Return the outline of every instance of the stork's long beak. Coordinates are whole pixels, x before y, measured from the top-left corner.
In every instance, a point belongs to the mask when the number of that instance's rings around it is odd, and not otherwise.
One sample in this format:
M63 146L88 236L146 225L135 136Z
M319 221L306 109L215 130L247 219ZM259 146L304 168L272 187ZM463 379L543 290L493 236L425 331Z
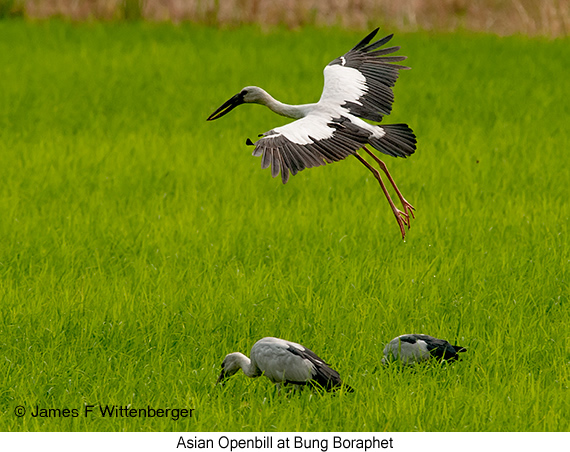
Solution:
M241 92L232 97L211 114L207 119L209 121L217 119L225 115L238 106L244 103L244 98Z
M222 386L226 383L225 382L227 376L224 370L222 370L216 382L216 385L221 384Z

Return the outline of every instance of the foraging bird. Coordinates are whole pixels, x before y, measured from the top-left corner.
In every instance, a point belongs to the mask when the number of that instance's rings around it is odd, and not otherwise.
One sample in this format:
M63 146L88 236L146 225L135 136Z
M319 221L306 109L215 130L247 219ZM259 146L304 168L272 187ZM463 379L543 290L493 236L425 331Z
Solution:
M343 385L339 374L313 352L299 344L274 337L265 337L256 342L251 349L249 358L238 352L228 354L222 362L222 370L216 383L222 383L241 368L247 376L253 378L264 375L275 383L279 391L281 385L290 384L300 386L311 385L329 390L337 389ZM352 392L352 388L344 385L348 392Z
M458 359L458 353L466 352L466 348L450 344L450 343L444 340L435 338L431 336L422 334L405 334L391 340L384 349L384 357L381 362L384 364L399 359L403 364L410 365L431 359L435 359L439 361L452 361Z
M401 49L397 46L380 49L393 35L369 44L378 31L378 27L352 49L327 65L324 70L324 88L318 103L290 105L278 101L261 88L254 86L245 87L208 116L208 121L220 118L242 103L255 103L264 105L276 113L297 120L288 124L273 129L260 135L261 139L254 143L247 139L246 144L255 146L253 156L262 156L261 165L263 170L271 165L271 173L274 178L281 172L282 182L287 183L290 172L293 176L304 169L339 161L352 154L370 170L378 181L395 215L403 239L405 239L405 226L409 227L414 208L402 195L391 176L385 163L366 147L367 144L385 154L395 157L406 157L414 153L416 146L416 137L407 124L375 125L364 120L380 122L384 116L390 114L394 97L392 89L398 77L398 70L410 68L392 63L404 60L406 56L385 56ZM358 153L361 148L374 159L388 178L403 206L403 212L397 208L391 198L378 170Z

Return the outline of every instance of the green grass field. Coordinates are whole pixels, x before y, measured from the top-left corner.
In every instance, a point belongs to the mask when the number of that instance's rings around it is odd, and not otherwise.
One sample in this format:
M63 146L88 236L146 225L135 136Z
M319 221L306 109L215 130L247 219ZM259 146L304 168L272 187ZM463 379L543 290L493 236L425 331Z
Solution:
M416 208L416 218L405 242L373 176L355 158L300 173L284 186L262 169L244 140L288 121L259 106L245 105L215 123L204 120L219 105L246 85L260 85L285 103L315 102L321 94L323 66L352 47L365 33L326 29L262 32L255 28L230 29L140 24L80 25L0 21L0 370L0 430L7 431L564 431L570 430L569 180L568 134L570 41L464 34L397 33L394 41L413 69L402 73L395 89L396 103L386 123L407 122L418 135L418 152L409 159L384 159L406 197ZM302 343L330 362L355 390L355 394L278 396L268 379L249 379L240 373L223 388L214 386L224 354L234 351L248 353L255 340L271 335ZM384 343L402 333L427 333L469 348L462 361L447 367L421 367L412 371L380 366ZM86 417L32 418L34 407L83 410L85 404L195 409L193 418L181 420ZM24 406L28 414L18 419L14 407Z

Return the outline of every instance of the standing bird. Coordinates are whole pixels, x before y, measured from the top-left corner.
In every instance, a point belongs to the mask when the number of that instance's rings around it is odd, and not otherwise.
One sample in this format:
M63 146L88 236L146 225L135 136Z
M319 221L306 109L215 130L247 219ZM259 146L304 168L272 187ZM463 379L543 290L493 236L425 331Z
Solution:
M290 172L293 176L304 169L339 161L352 154L372 172L379 183L395 215L403 239L405 239L405 226L409 227L414 208L401 194L383 161L367 148L367 144L385 154L395 157L406 157L414 153L416 146L416 137L407 124L375 125L364 120L380 122L384 116L390 114L394 97L392 89L398 77L398 70L410 68L392 63L404 60L406 56L385 56L401 48L397 46L380 49L393 35L369 44L378 31L378 27L367 36L350 51L329 63L324 70L324 87L320 100L316 103L297 105L290 105L279 102L261 88L254 86L247 86L223 104L208 117L208 121L220 118L242 103L255 103L264 105L276 113L297 120L291 123L273 129L260 135L261 139L254 143L248 138L246 144L255 146L253 156L262 156L261 165L263 170L271 165L271 173L274 178L281 172L282 183L287 183ZM374 159L388 178L403 206L403 212L397 208L391 198L378 170L358 153L361 148Z
M251 359L238 352L228 354L222 362L222 370L216 383L222 383L241 368L247 376L253 378L264 375L275 383L279 391L281 385L290 384L300 386L311 385L329 390L339 389L343 384L339 374L313 352L299 344L274 337L267 337L259 340L252 347L250 353ZM353 391L348 385L344 385L348 393Z
M403 364L412 365L424 361L435 359L439 361L451 361L459 359L458 353L463 352L467 352L465 348L451 344L444 340L435 338L431 336L422 334L405 334L391 340L383 350L384 356L381 363L386 364L391 361L400 360Z

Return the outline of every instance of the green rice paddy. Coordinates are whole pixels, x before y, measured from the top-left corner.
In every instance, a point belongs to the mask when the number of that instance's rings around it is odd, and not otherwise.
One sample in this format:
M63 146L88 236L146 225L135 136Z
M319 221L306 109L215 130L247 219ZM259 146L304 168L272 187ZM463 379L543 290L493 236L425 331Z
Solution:
M409 59L396 86L394 110L384 123L408 122L418 136L418 151L408 159L385 159L404 196L417 208L405 243L376 180L355 158L302 172L284 185L261 168L244 141L288 121L257 105L244 105L218 121L207 123L206 116L245 85L260 85L284 103L314 102L321 96L323 67L357 43L366 33L326 29L260 31L251 27L221 30L196 26L0 21L0 430L9 431L566 431L570 429L569 181L570 41L468 34L397 33L393 41ZM224 388L214 386L225 353L245 352L263 336L275 336L302 343L327 360L356 391L352 394L294 394L280 397L266 378L248 379L240 372ZM382 348L391 338L404 333L426 333L469 348L462 361L452 365L403 369L381 367ZM181 419L83 416L86 405L194 409L192 417ZM37 409L78 409L79 416L33 417ZM26 409L24 417L14 415L17 405Z

